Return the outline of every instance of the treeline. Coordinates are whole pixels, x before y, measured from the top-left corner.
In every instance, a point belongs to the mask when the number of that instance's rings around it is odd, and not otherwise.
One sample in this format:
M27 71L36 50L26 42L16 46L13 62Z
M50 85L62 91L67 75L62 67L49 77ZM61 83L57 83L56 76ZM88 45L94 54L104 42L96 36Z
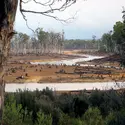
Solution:
M113 25L113 30L109 31L111 32L105 33L103 34L101 39L99 40L100 42L99 41L100 45L100 49L98 50L105 52L110 52L120 54L121 58L121 63L125 65L125 11L123 11L123 21L120 21L116 22L114 26Z
M60 94L62 95L57 94L53 91L52 91L47 88L42 91L37 90L33 92L27 90L23 91L19 90L18 92L14 93L6 93L5 99L5 103L4 114L3 119L4 125L124 125L125 123L125 91L120 91L118 92L113 90L103 91L97 90L93 90L91 94L87 94L87 91L82 91L78 94Z
M90 50L95 49L97 50L98 48L98 42L92 39L93 40L82 40L78 39L74 40L76 39L73 39L69 40L65 40L64 43L64 48L70 50L77 49L81 49L79 50L84 49L92 49Z
M90 50L96 49L97 51L98 47L98 41L96 40L78 40L80 39L72 40L65 40L64 37L64 33L47 32L43 31L43 29L42 28L38 28L35 32L34 36L31 36L31 37L26 34L22 33L19 33L15 34L11 42L11 45L10 54L14 55L23 54L23 55L28 54L35 54L52 53L63 53L63 51L69 49L67 50L80 49L92 49Z
M61 33L56 33L52 31L51 32L47 32L42 29L43 28L37 28L33 36L31 36L31 37L26 34L23 33L19 33L15 34L11 42L11 48L10 53L13 54L35 54L52 53L62 53L63 49L64 36L63 32Z
M104 33L101 38L100 41L100 50L102 51L109 52L120 53L122 54L124 43L125 45L125 23L123 22L119 22L121 21L117 22L116 23L113 28L113 30L107 33Z

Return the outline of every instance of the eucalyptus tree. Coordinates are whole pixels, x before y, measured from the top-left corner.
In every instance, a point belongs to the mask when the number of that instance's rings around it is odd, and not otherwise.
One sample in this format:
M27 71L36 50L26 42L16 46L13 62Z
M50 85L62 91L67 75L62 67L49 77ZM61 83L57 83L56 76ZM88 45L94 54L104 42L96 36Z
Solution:
M50 0L43 2L44 1L30 0L26 1L24 0L0 0L0 58L1 56L0 61L0 120L2 120L3 109L4 103L4 91L5 87L4 80L4 64L6 63L8 56L10 48L10 42L14 34L14 30L13 30L15 18L17 10L18 2L19 1L19 8L22 15L26 22L27 22L27 20L25 14L26 13L39 14L53 18L57 20L64 21L66 20L60 19L54 15L52 14L56 11L63 11L67 8L71 6L72 4L76 3L76 0ZM23 8L23 5L26 4L30 3L31 1L34 4L40 5L41 7L42 8L46 8L43 11L29 10L25 8ZM56 2L57 3L59 2L58 6L55 7Z
M63 47L63 40L64 42L63 38L64 40L63 35L62 33L57 33L53 31L49 32L44 31L42 28L38 28L36 31L36 34L38 41L39 44L40 42L41 46L39 46L39 49L43 50L42 51L42 53L61 53L61 51Z
M61 53L63 48L64 40L63 34L61 33L57 33L53 31L49 32L45 32L42 28L40 28L36 30L36 34L35 34L30 38L27 34L21 33L19 33L15 34L11 41L11 49L10 53L13 54L24 54L33 53L35 54L42 53L40 54L45 53Z
M41 52L46 53L47 49L47 43L48 45L47 41L48 43L47 37L48 39L48 32L46 32L42 29L44 28L40 28L36 29L37 38L39 42L40 44L41 42L41 46L42 48L40 49L44 50Z
M28 43L29 37L27 34L23 33L18 33L19 44L19 48L18 48L20 51L20 53L25 54L26 54L26 50L28 50L26 48L28 47L26 47Z
M34 36L32 37L31 38L31 42L32 44L31 49L32 49L31 53L37 54L38 53L37 50L39 49L38 46L39 43L36 37Z
M12 45L11 51L13 54L17 54L21 53L24 54L25 53L26 55L26 50L28 49L26 49L28 46L28 42L30 37L26 34L19 32L21 33L16 33L13 37L11 41L11 45Z
M113 28L114 32L113 30L113 36L112 36L114 41L116 41L116 46L117 44L118 51L121 56L121 63L125 65L125 11L123 11L123 22L119 21L118 23L117 21Z
M57 43L58 47L58 52L61 54L63 47L64 42L64 38L63 33L61 34L62 33L58 33L57 35L57 39L58 45Z
M113 52L113 48L114 50L113 45L112 37L110 33L104 33L101 39L102 42L101 43L102 45L100 46L104 46L103 47L106 52Z
M19 50L19 43L18 34L15 34L11 40L10 54L14 55L18 54Z

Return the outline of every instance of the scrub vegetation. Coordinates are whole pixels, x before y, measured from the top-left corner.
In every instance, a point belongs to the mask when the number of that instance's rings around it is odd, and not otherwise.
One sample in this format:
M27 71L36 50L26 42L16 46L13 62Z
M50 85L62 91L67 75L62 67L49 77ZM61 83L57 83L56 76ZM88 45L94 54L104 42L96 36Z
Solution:
M88 93L86 90L82 91L78 93L64 93L64 94L53 91L47 88L42 91L37 90L33 92L26 90L23 91L19 90L15 93L6 93L5 100L4 116L3 117L4 125L124 125L125 121L125 92L124 90L120 91L110 90L106 91L94 90Z

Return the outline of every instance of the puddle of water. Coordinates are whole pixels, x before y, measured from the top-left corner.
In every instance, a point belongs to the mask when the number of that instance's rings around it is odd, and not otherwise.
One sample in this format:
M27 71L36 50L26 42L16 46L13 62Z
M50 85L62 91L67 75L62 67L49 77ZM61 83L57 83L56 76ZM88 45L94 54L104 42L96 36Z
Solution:
M84 90L84 89L88 90L97 89L104 90L108 90L112 88L115 89L125 88L125 87L124 83L119 82L119 83L115 84L117 83L111 82L102 82L104 83L100 82L102 83L44 83L40 84L36 83L26 83L22 84L18 83L14 83L6 84L5 91L8 92L16 92L16 90L21 89L21 90L28 89L32 91L37 89L42 90L47 87L48 87L53 90L62 91L80 90ZM31 64L53 64L58 65L62 64L71 65L75 65L77 61L78 62L87 61L95 59L103 58L104 57L97 56L85 55L81 55L84 56L86 56L86 58L82 58L82 57L81 58L65 60L58 61L42 62L31 62ZM92 66L94 66L93 64Z
M73 59L63 60L57 61L43 62L31 62L31 64L37 64L35 65L42 64L49 64L53 65L51 64L58 65L64 64L69 65L74 65L78 62L88 61L96 59L103 58L103 57L98 56L84 55L80 55L82 56L86 56L86 58L82 58L81 56L81 58ZM80 56L79 54L78 56Z
M5 91L8 92L16 92L16 90L21 89L21 90L28 89L32 91L36 90L37 89L42 90L47 87L48 87L53 90L64 91L80 90L84 90L84 89L88 90L97 89L104 90L108 90L112 88L114 89L118 89L123 88L125 87L124 83L118 82L120 83L115 84L117 83L111 82L105 82L101 83L95 82L97 83L41 83L43 84L35 83L26 83L22 84L18 83L12 84L14 83L8 84L6 84Z

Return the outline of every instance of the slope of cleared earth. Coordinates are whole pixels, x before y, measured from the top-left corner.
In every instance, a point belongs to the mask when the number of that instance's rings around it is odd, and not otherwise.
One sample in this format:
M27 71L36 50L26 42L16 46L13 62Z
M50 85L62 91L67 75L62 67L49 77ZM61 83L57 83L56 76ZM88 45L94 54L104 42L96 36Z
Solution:
M80 62L80 64L84 64L89 65L87 66L83 66L75 65L71 66L63 65L58 66L56 65L47 65L49 64L43 65L32 65L28 62L33 61L37 61L35 60L44 61L59 60L63 58L64 58L64 54L62 57L58 55L57 58L56 58L51 55L51 58L46 56L33 56L29 55L31 56L17 56L12 57L6 67L5 66L6 71L5 75L5 79L7 83L20 83L29 82L48 83L54 83L54 82L58 83L62 83L71 82L71 83L76 82L84 83L85 82L96 82L115 81L124 81L125 79L125 69L120 67L119 66L119 56L117 55L111 55L111 56L100 59L96 59L91 61L85 62ZM76 56L70 55L65 55L65 59L74 58L76 58ZM111 66L109 67L103 67L105 66ZM94 66L89 66L90 65L96 65Z

